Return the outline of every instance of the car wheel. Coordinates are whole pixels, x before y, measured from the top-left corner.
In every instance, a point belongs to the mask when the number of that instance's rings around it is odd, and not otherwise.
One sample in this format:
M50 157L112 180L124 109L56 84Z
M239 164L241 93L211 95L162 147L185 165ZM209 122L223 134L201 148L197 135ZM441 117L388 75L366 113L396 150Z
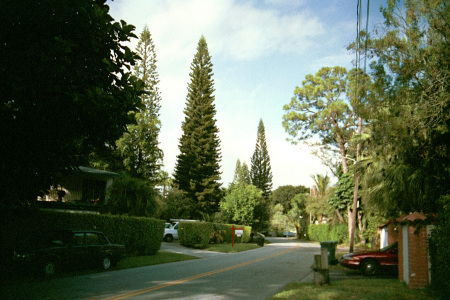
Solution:
M171 235L167 235L164 237L164 241L167 242L172 242L173 240L173 236Z
M363 261L361 267L362 273L366 276L373 276L377 274L378 272L379 267L379 263L374 259L367 259Z
M45 262L43 266L43 274L47 277L51 277L55 275L56 271L56 265L54 261L50 260L49 260Z
M109 256L105 256L102 260L102 268L105 270L111 269L110 268L112 264L111 259Z

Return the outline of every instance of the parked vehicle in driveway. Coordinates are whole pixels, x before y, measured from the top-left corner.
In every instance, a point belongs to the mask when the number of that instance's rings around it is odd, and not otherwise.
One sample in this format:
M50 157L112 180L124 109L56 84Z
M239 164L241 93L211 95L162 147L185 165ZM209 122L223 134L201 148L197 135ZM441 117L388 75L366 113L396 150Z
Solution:
M166 242L171 242L175 239L178 239L178 226L179 222L175 222L174 224L170 226L165 228L163 240Z
M384 270L389 270L393 271L397 270L398 264L398 243L394 243L377 251L367 251L347 254L342 257L340 261L340 264L345 267L352 269L360 269L364 275L369 276L377 275L379 271Z
M47 276L51 276L62 268L78 266L97 266L106 270L113 266L125 256L125 245L112 244L102 232L94 231L84 231L61 230L49 232L35 242L30 242L26 250L15 250L13 259L16 263L29 264Z

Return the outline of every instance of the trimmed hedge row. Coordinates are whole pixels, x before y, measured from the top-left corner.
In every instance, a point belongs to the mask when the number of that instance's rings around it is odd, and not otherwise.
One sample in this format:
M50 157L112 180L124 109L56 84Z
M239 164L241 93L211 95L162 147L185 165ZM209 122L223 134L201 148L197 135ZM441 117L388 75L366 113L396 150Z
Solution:
M308 236L310 240L318 241L320 242L334 240L332 241L337 241L340 243L348 241L348 228L346 224L333 225L327 224L313 224L308 227Z
M187 247L201 249L208 247L209 242L211 234L213 230L213 224L208 222L180 222L178 225L178 236L180 244Z
M238 225L203 222L180 222L178 226L178 235L180 244L181 244L187 247L202 249L207 248L210 242L219 243L231 243L232 239L232 234L231 227L233 226L237 228L244 228L243 236L239 237L235 236L234 242L250 242L251 226Z
M74 213L47 211L40 211L36 210L31 212L13 212L7 215L7 218L2 220L2 243L5 242L5 248L11 249L25 245L44 232L56 229L89 230L97 230L103 232L112 243L125 244L127 254L136 254L141 255L156 254L160 248L164 229L164 221L151 218L93 214L83 213Z

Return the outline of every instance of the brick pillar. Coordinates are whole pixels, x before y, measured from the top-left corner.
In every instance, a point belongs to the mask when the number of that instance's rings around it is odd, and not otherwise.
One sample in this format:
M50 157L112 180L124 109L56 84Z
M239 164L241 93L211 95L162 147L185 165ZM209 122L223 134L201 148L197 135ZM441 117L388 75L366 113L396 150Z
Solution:
M409 287L413 289L416 288L422 288L426 287L429 283L428 268L427 231L426 227L420 228L419 233L414 232L418 229L413 226L408 226L409 246L409 274L410 280Z

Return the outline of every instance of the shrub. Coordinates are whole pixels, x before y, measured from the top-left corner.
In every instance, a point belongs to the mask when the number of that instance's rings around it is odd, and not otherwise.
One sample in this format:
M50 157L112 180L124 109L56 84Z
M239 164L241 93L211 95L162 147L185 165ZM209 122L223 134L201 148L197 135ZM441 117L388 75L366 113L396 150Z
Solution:
M112 185L108 190L108 192L110 197L107 206L110 213L117 214L125 214L135 216L147 216L145 217L153 216L157 210L157 192L152 186L149 181L131 177L125 173L115 179Z
M137 254L141 255L154 254L160 249L164 228L164 221L151 218L93 214L83 213L74 213L34 210L36 211L15 211L2 220L2 234L1 241L5 248L13 249L32 240L34 236L38 236L49 230L60 229L85 230L97 230L103 232L111 242L125 245L127 254Z
M329 236L330 240L337 241L339 242L337 243L348 242L348 226L345 224L339 224L331 227L330 235Z
M207 247L209 243L210 237L213 230L213 224L208 222L180 222L178 226L178 235L180 243L184 246L192 248L203 249Z
M438 221L432 233L429 244L431 263L431 285L433 289L440 291L443 299L448 295L448 291L450 291L450 265L447 260L450 256L450 242L449 238L450 234L450 195L440 197L440 201L443 207L439 214Z
M330 240L330 225L328 224L317 224L313 225L308 226L308 235L311 241L312 240L322 242L322 241L326 241Z
M246 243L250 242L251 238L251 233L252 227L250 226L228 224L225 224L213 223L213 227L215 232L221 232L223 238L223 242L227 243L231 243L232 239L232 233L231 229L233 225L236 228L244 228L244 231L242 237L238 238L240 237L235 236L235 242L242 242Z

